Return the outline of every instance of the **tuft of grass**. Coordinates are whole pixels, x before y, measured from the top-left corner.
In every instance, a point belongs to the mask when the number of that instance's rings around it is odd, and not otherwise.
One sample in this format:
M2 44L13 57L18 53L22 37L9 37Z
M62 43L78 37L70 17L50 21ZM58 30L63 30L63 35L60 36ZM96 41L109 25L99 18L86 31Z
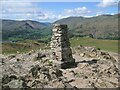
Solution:
M95 39L87 37L73 37L75 38L71 38L70 41L72 47L75 47L79 45L88 46L95 46L97 48L101 48L99 49L104 50L118 53L118 46L119 48L118 43L119 40L109 40Z
M44 48L46 45L45 43L40 43L34 40L25 40L27 41L13 42L2 43L2 54L12 54L20 52L18 53L24 53L28 52L32 50L36 50Z

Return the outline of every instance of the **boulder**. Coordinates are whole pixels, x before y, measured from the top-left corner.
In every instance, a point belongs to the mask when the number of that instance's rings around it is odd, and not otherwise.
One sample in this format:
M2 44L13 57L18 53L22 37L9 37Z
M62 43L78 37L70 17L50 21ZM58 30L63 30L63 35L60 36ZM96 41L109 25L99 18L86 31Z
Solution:
M25 83L21 80L14 80L10 81L7 85L6 83L5 88L6 86L10 88L15 88L19 89L27 87ZM3 87L4 87L4 86L3 85Z
M37 58L37 59L41 59L45 57L46 57L46 55L42 53L38 53Z

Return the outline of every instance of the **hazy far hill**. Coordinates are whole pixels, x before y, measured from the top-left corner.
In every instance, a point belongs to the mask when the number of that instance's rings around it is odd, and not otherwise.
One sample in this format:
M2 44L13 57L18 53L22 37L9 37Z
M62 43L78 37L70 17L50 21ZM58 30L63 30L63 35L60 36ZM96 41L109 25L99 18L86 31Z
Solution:
M88 36L96 38L109 39L118 39L118 14L114 15L103 15L89 18L79 17L70 17L59 20L53 23L59 23L63 24L63 23L68 25L69 29L71 33L77 36Z
M63 24L67 24L69 29L69 33L70 37L77 36L81 36L79 37L85 36L89 36L93 38L110 39L120 39L118 35L118 14L114 15L103 15L89 18L79 17L71 17L65 18L58 20L53 23L43 23L35 21L29 20L20 21L10 20L2 20L2 34L3 40L12 40L14 41L28 39L38 39L45 38L50 39L51 36L52 24L57 23Z
M22 39L37 39L45 36L50 34L52 32L50 31L52 30L48 29L51 25L51 23L43 23L35 21L27 20L21 21L7 20L2 20L2 32L3 40L10 40L17 39L15 40Z

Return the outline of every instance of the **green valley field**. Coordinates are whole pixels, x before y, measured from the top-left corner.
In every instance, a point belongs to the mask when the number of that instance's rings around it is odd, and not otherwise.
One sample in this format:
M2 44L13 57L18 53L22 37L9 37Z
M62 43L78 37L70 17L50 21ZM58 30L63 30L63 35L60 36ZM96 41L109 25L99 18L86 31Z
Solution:
M2 43L2 53L5 54L10 54L20 52L18 53L23 53L28 52L32 50L35 50L42 49L46 46L48 46L44 43L42 43L38 41L34 40L24 40L26 41L12 42Z
M114 52L118 52L118 40L110 40L96 39L85 37L81 37L83 38L79 37L75 38L77 37L73 38L69 41L71 41L71 46L74 47L79 45L88 46L95 46L96 48L100 48L102 50L110 51Z
M4 53L16 53L17 51L22 52L27 52L34 49L34 50L42 48L46 46L48 49L49 47L49 43L51 39L52 33L53 24L66 24L68 27L68 33L72 47L76 47L80 45L87 46L94 46L103 50L115 52L118 52L118 40L120 40L120 38L118 34L118 15L120 14L117 14L113 15L102 15L94 17L89 18L81 17L71 17L63 18L51 23L49 22L40 22L32 20L25 20L21 21L15 20L10 20L2 19L2 39L4 43L2 44L3 52ZM13 41L12 42L12 43L9 42Z
M36 50L41 48L42 49L49 48L49 43L47 44L43 42L41 42L38 40L27 40L23 41L15 42L14 43L12 42L2 43L2 53L4 54L17 53L19 51L20 53L25 52L31 51L32 50ZM95 39L87 37L74 37L70 39L71 47L76 47L80 45L87 46L93 46L97 48L100 48L102 50L114 52L118 52L118 40L111 40Z

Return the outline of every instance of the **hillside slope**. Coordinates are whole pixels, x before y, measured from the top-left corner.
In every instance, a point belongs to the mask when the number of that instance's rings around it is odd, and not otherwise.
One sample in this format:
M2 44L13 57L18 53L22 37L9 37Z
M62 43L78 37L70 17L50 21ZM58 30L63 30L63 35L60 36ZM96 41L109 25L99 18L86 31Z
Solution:
M6 20L2 20L2 37L3 41L7 40L8 41L15 41L29 39L38 39L45 38L49 39L51 38L52 30L52 24L58 23L63 24L67 24L69 29L69 31L68 32L70 37L77 36L83 37L84 36L88 36L93 38L102 39L120 39L120 37L118 35L118 14L114 15L103 15L90 18L78 17L71 17L65 18L58 20L53 23L43 23L35 21L27 20L22 21Z
M118 16L117 14L115 15L103 15L90 18L76 17L70 17L59 20L53 23L67 24L71 33L77 36L88 36L96 38L109 39L117 39L119 38L118 33Z
M28 20L22 21L7 20L2 20L2 32L3 40L13 40L28 39L37 39L43 37L41 36L49 35L51 32L52 31L47 28L52 24L48 23L42 23L35 21Z

